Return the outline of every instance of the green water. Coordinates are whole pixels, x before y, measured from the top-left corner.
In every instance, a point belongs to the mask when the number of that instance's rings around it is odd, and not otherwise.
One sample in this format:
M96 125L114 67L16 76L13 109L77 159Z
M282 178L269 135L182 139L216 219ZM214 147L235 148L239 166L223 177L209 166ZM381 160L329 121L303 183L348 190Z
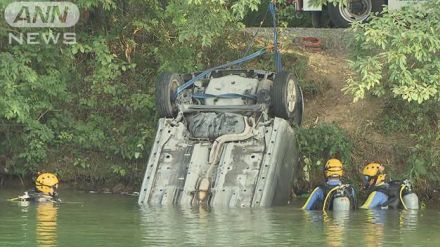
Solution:
M118 195L92 194L77 192L62 192L61 196L65 203L57 206L50 204L31 204L27 206L5 201L5 199L17 195L15 191L0 191L0 246L151 246L313 246L440 246L440 211L426 209L413 212L407 211L377 210L379 211L360 210L344 214L331 214L323 215L322 212L308 212L298 209L299 205L261 209L221 209L206 211L202 209L162 208L139 209L136 203L136 198Z

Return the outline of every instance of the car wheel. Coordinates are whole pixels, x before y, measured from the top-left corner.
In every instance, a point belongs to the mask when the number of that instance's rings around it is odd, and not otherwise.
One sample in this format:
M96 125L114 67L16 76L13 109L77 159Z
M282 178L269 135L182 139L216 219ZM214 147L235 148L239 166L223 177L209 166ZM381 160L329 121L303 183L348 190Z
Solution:
M177 105L176 105L174 97L176 91L179 86L182 85L183 81L180 75L175 73L171 73L167 72L161 74L156 82L156 108L158 113L160 117L172 118L176 116L178 111Z
M296 78L293 74L285 72L281 72L276 74L272 90L272 96L273 114L277 117L283 118L287 120L292 120L298 125L300 125L302 120L303 106L303 102L302 91Z
M312 26L315 28L325 28L330 26L330 20L327 12L327 8L324 6L322 10L323 11L313 11L311 12L311 16Z
M331 4L333 3L328 4L328 12L331 20L337 27L344 28L348 27L355 21L366 21L371 14L377 12L381 12L383 8L384 0L348 0L347 5L339 4Z
M304 101L302 89L298 83L296 85L296 92L298 96L296 100L296 103L294 117L293 119L295 123L297 126L301 126L303 116L304 108Z
M322 19L322 12L320 11L313 11L311 12L312 22L312 26L315 28L321 28L322 26L321 17Z

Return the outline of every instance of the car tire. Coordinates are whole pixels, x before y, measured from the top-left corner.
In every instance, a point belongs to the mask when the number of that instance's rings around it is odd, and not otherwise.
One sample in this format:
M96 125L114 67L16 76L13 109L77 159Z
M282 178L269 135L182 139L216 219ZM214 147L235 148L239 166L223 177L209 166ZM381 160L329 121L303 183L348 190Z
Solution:
M276 74L272 90L272 105L273 115L287 120L292 121L299 126L302 122L303 106L303 102L302 91L297 79L293 74L285 72L281 72Z
M311 12L312 26L315 28L321 28L322 26L322 12L320 11L313 11Z
M340 4L336 4L328 3L328 13L332 22L336 27L343 28L349 27L354 21L366 21L372 13L380 12L383 10L384 0L361 0L363 6L362 7L361 13L357 14L350 11L348 7Z
M327 8L324 6L323 5L322 11L313 11L311 12L311 16L312 26L315 28L325 28L331 26L330 24L330 20L327 12Z
M385 0L373 0L372 7L372 11L373 13L377 13L380 16L384 8L384 5L388 5L385 2Z
M179 74L166 72L166 73L161 73L156 82L156 109L158 113L159 117L173 118L177 115L178 109L174 99L176 90L183 82L183 80Z
M293 120L297 126L301 126L304 110L304 100L303 93L302 89L298 83L296 85L297 95L300 97L297 97L296 102L296 107L295 105L296 110L295 111Z

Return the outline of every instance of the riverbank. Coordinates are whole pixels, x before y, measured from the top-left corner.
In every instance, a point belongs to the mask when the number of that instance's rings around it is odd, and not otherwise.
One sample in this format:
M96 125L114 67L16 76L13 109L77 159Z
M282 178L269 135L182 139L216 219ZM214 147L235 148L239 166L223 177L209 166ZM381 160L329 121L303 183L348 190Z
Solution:
M407 156L419 145L418 139L404 131L396 131L394 127L405 120L394 118L389 114L390 100L371 96L356 103L352 103L352 97L344 94L342 90L346 80L351 74L348 64L350 35L343 29L283 29L280 38L280 45L285 70L294 72L300 80L305 95L305 111L302 129L317 135L336 136L336 140L343 142L335 146L324 136L317 136L316 142L307 144L311 146L322 141L334 156L345 156L346 179L357 187L361 187L360 169L366 164L373 161L380 162L386 166L387 173L392 179L411 178L415 181L416 189L421 199L427 202L438 202L440 197L436 183L414 171L418 171L412 164L408 165ZM25 169L57 172L64 186L86 191L111 192L117 193L138 191L142 180L149 153L149 144L153 141L156 122L152 93L153 79L149 79L147 93L133 96L137 110L147 108L146 112L128 111L138 119L126 118L131 120L121 131L115 127L121 121L110 108L101 110L103 115L114 118L114 127L101 129L82 120L80 126L74 126L68 131L60 132L54 143L47 152L47 162L38 165L38 169L34 167L19 168L14 174L21 174ZM312 152L310 157L301 157L303 164L309 168L310 178L301 190L304 192L322 182L322 165L330 154L326 153ZM7 167L13 167L7 157L0 157L0 177L4 177L5 183L19 184L23 181L25 187L31 185L31 176L8 178ZM304 36L320 37L323 45L320 52L312 52L304 48L299 41ZM270 47L272 37L270 29L261 29L257 38L254 47ZM249 67L271 70L273 65L270 55L249 64ZM245 48L241 44L228 48L237 53ZM247 37L253 36L255 29L249 29L246 33ZM106 122L106 118L93 118L102 124ZM103 147L102 143L107 143L111 139L112 145ZM323 132L315 132L321 125ZM130 138L126 138L126 133L130 133ZM82 111L77 115L85 115Z
M341 138L329 138L337 141L346 140L350 145L335 145L328 143L327 147L334 148L333 152L335 156L341 158L348 153L345 164L346 174L346 180L358 188L362 188L360 172L363 166L371 162L378 162L384 165L389 179L411 179L421 200L430 205L436 205L440 200L440 195L437 182L438 172L432 169L431 174L424 170L435 164L417 163L418 159L422 154L418 150L429 149L429 143L422 141L426 134L436 130L437 123L435 111L433 115L430 111L420 113L415 110L407 110L413 105L406 105L392 99L370 96L354 104L352 96L345 94L343 90L349 77L353 76L349 66L350 52L347 46L341 45L337 47L323 46L321 52L310 52L297 42L302 36L290 36L291 45L282 47L284 54L302 58L302 62L295 61L290 65L300 76L305 98L305 113L302 128L308 130L308 134L322 126L333 126L341 131L336 132ZM308 166L312 171L309 183L309 190L323 181L321 168L323 160L327 154L316 152L316 156L322 155L316 163L308 164L313 157L303 157L303 164ZM336 30L332 36L327 36L327 32L319 33L315 35L321 38L323 43L334 44L340 36L340 42L350 42L348 37L342 30ZM316 140L322 142L330 141L328 137L334 133L325 132L314 132L323 135ZM414 120L412 128L404 129L409 122ZM306 32L305 36L314 35ZM284 61L289 67L289 62ZM314 145L312 142L306 145Z

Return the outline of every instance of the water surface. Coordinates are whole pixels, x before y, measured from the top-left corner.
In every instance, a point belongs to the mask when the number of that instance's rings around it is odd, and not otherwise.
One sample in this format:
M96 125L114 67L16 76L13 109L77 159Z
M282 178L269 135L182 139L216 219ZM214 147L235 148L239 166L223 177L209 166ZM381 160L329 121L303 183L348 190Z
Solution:
M92 194L77 192L62 192L61 197L65 203L60 205L46 204L31 204L26 206L4 200L16 196L18 191L0 191L0 246L158 246L314 246L440 246L440 211L427 209L416 211L368 210L359 210L347 213L331 213L324 214L320 211L308 212L298 209L300 202L296 205L281 207L257 209L218 209L207 211L203 209L179 208L156 208L142 209L137 206L135 197L101 194Z

